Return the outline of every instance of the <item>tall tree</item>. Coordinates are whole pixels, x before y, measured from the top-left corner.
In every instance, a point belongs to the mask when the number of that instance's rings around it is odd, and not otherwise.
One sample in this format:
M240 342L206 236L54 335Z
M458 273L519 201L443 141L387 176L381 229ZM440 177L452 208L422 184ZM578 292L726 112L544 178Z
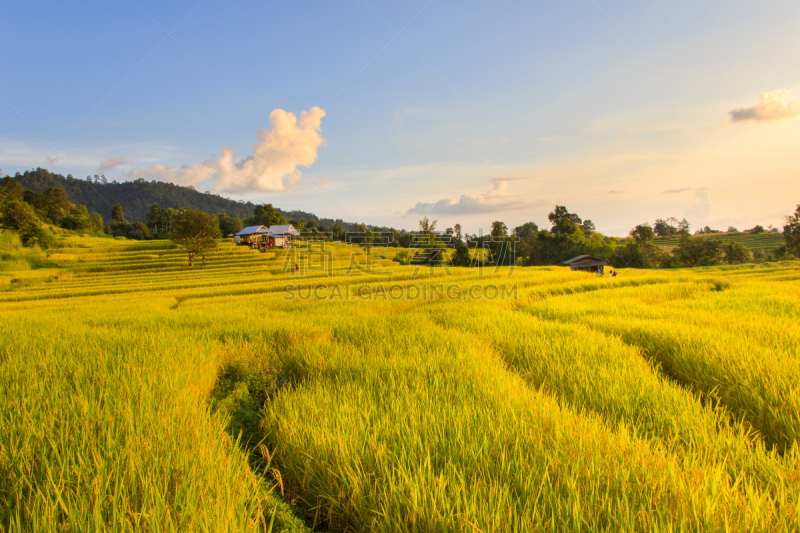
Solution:
M783 232L787 250L797 257L800 257L800 204L798 204L794 215L786 217L786 223L783 228Z
M19 201L23 199L24 187L17 181L11 177L7 176L0 179L0 205L12 201Z
M67 216L71 207L71 204L64 190L59 187L53 187L44 192L45 210L45 216L55 223L60 219Z
M670 225L669 220L660 219L656 219L653 228L655 235L659 237L668 237L672 235L675 231L674 227Z
M243 224L241 220L237 218L233 218L229 216L225 213L218 213L218 220L221 233L223 237L236 233L242 230Z
M146 220L147 224L152 225L154 230L157 231L157 227L160 220L161 211L160 207L158 203L153 203L149 209L146 215Z
M111 217L112 222L125 222L124 217L122 206L118 203L112 206Z
M189 255L190 266L192 266L195 256L210 252L216 248L219 235L219 225L217 220L206 213L195 209L179 211L173 222L173 229L170 237L173 242L185 250Z
M517 239L515 251L516 255L522 258L523 263L527 265L533 263L538 239L538 226L533 222L528 222L514 229L514 235Z
M508 228L506 224L501 221L493 221L492 224L491 235L494 237L506 237L508 234Z
M457 243L459 243L463 242L463 239L462 226L458 223L454 225L454 237Z
M630 237L634 238L637 242L642 243L653 239L655 236L653 229L649 223L643 223L638 225L633 229L629 233Z
M572 233L574 230L574 225L582 225L582 220L576 213L570 213L565 206L556 205L555 210L548 215L548 219L551 223L552 226L551 231L554 233Z
M638 225L629 232L630 237L634 239L641 255L642 264L646 269L648 266L648 262L647 258L654 250L656 248L648 243L655 237L655 233L648 222Z
M248 225L263 225L270 228L273 225L280 225L288 223L284 217L271 203L269 204L256 205L253 211L253 217L249 218L245 221Z

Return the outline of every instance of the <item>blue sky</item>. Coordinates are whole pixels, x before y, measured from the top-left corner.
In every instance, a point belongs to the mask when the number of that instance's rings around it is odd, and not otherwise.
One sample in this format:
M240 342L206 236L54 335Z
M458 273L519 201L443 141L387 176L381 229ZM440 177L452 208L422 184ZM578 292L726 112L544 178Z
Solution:
M669 216L687 217L694 228L779 224L800 200L800 103L800 50L797 40L800 6L797 2L611 2L596 0L551 3L509 2L289 2L276 4L206 1L160 3L132 0L112 3L88 2L75 6L46 2L2 3L4 45L0 50L3 78L0 88L0 167L9 174L38 166L83 177L103 170L109 179L165 179L239 198L350 220L411 229L425 213L445 227L459 223L472 233L500 219L512 227L531 220L544 227L556 202L594 221L599 231L622 236L635 224Z

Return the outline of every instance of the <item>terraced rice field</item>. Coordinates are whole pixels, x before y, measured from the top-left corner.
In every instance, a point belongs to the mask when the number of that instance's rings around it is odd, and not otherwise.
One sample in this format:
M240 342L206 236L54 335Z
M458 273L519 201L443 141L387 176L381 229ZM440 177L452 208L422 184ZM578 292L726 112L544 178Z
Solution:
M796 262L672 271L621 270L613 280L557 267L416 270L390 261L397 249L383 249L370 270L356 268L346 245L329 245L325 254L312 257L256 252L226 243L201 266L189 267L185 256L165 243L68 237L47 270L0 273L0 513L0 523L8 531L303 531L313 528L324 531L797 531L800 527L800 265Z
M764 233L760 234L738 233L717 233L715 234L702 235L703 238L715 240L722 240L726 242L739 242L749 249L753 252L758 250L765 254L784 244L785 240L782 233ZM670 238L658 238L653 241L657 245L671 248L679 245L680 240L677 236Z

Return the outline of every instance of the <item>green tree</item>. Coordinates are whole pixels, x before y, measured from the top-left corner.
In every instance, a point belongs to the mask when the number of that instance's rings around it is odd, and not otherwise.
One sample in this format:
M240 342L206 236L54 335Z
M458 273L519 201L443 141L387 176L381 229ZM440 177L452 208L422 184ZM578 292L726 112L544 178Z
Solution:
M284 216L271 204L263 204L261 205L256 205L253 211L253 217L249 218L244 222L248 225L263 225L270 228L273 225L279 225L286 224L287 222Z
M798 204L794 215L786 217L786 223L783 228L785 243L787 250L795 256L800 258L800 204Z
M533 222L528 222L514 229L514 235L517 240L515 252L518 257L522 258L523 264L527 265L532 264L535 259L535 254L538 243L538 226Z
M572 233L574 225L582 225L582 220L576 213L570 213L565 206L556 205L555 210L548 215L548 220L552 223L551 232L556 234L567 233Z
M17 232L19 234L21 241L25 244L30 240L35 237L40 230L41 226L40 222L32 206L25 202L17 200L13 200L4 204L0 221L0 227Z
M112 222L125 222L122 206L118 203L112 206L111 217Z
M501 221L493 221L492 224L491 235L494 237L507 237L508 233L507 231L508 229L506 224Z
M241 220L237 218L233 218L224 213L219 213L217 214L221 235L225 237L231 234L235 234L243 229L243 224Z
M666 220L657 218L653 226L653 230L656 236L661 237L668 237L676 233L676 229L670 224L670 220L675 220L674 218Z
M4 176L0 181L0 206L11 201L19 201L23 200L24 190L23 186L16 180L9 176Z
M190 266L193 266L193 260L197 255L208 253L216 248L219 235L219 224L217 220L206 213L195 209L179 211L173 222L173 230L170 238L177 245L185 250L189 255Z
M132 238L139 240L150 239L150 233L148 227L144 223L140 222L135 222L132 226L131 231L129 231L127 237Z
M50 219L53 223L57 223L62 218L67 216L72 206L64 190L59 187L53 187L44 192L45 216Z
M741 243L739 242L731 242L723 245L722 249L726 262L730 264L734 264L743 263L749 261L751 254L750 250Z
M158 203L153 203L150 207L146 215L146 221L148 225L152 225L154 231L158 231L158 225L161 219L161 213L162 211Z
M104 221L102 217L99 213L94 213L90 216L91 226L91 231L99 233L103 230Z
M682 265L686 267L709 266L717 264L720 260L722 243L719 240L685 235L681 239L679 244L674 251L674 255Z
M61 219L60 224L62 228L73 230L89 230L92 226L92 222L88 211L86 207L82 205L71 207L68 215Z
M456 243L463 243L463 237L462 226L459 224L455 224L454 227L454 236Z
M653 239L655 235L653 228L651 227L649 223L643 223L638 225L629 232L629 236L631 237L639 243L642 243Z

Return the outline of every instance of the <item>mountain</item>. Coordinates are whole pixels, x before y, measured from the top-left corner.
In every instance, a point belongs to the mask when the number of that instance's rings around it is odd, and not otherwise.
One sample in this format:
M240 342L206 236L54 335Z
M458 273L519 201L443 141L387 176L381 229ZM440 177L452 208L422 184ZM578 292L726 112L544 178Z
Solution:
M147 211L154 202L165 208L195 208L213 214L220 212L243 219L252 216L255 204L248 202L239 202L213 194L199 192L190 187L185 187L163 182L138 180L131 182L94 183L89 181L75 179L70 175L66 177L39 168L22 174L17 173L14 177L24 188L41 192L53 187L62 187L71 203L85 205L91 213L100 213L106 221L110 220L111 206L118 203L122 206L126 220L130 222L144 221Z
M109 183L93 182L53 173L45 169L38 168L24 173L18 173L13 177L26 189L41 192L53 187L58 187L64 190L71 203L85 205L91 213L100 213L106 222L110 221L112 205L118 203L122 206L125 218L129 222L146 222L146 213L152 204L156 203L165 208L195 208L210 214L223 213L243 220L252 216L255 205L251 202L236 201L210 193L202 193L191 187L186 187L164 182L139 180L119 183L115 181ZM315 220L321 225L331 227L336 221L346 230L353 230L354 224L338 219L320 218L313 214L302 211L287 211L277 208L287 219L298 219Z

